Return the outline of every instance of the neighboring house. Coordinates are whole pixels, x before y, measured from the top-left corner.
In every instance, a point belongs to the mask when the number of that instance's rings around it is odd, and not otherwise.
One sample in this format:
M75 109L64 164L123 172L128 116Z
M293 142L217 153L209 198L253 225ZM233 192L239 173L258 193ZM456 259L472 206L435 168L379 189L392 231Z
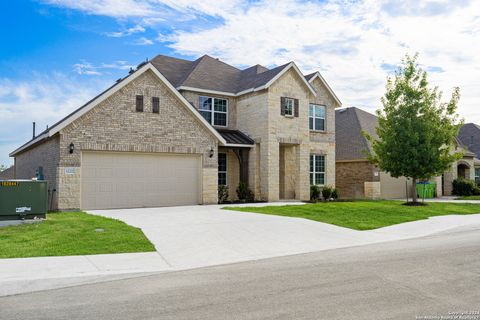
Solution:
M458 138L465 147L475 154L474 165L474 176L477 183L480 183L480 126L473 123L468 123L463 125L459 132ZM471 168L468 169L472 170Z
M271 69L258 65L241 70L206 55L194 61L183 60L160 55L148 62L140 64L136 71L127 76L80 108L10 154L15 158L15 178L31 178L41 165L53 195L52 207L59 209L96 209L217 203L219 183L228 185L232 199L240 180L248 184L258 200L275 201L281 199L309 200L310 184L335 186L335 108L342 104L318 72L304 76L293 62Z
M366 198L373 199L380 198L384 199L399 198L404 198L408 190L410 196L411 181L403 177L393 178L387 173L381 171L367 161L367 154L373 153L371 144L361 132L365 132L378 139L376 131L378 120L376 116L354 107L337 110L336 114L336 183L340 196L346 198ZM461 142L462 130L456 141L455 150L463 152L463 157L452 164L451 169L447 170L441 177L436 177L432 179L437 185L437 195L452 195L452 181L458 177L469 179L475 179L474 164L476 160L475 155Z
M0 171L0 180L5 180L14 179L14 167L12 166L2 171Z
M379 168L373 165L368 161L367 157L372 151L371 143L366 139L362 132L366 132L377 139L378 137L375 130L378 125L378 120L376 116L355 107L351 107L336 111L335 117L336 121L336 186L339 191L340 197L344 198L359 199L363 198L372 199L378 199L405 198L407 190L407 182L409 189L412 183L405 178L393 178L388 173L380 171Z

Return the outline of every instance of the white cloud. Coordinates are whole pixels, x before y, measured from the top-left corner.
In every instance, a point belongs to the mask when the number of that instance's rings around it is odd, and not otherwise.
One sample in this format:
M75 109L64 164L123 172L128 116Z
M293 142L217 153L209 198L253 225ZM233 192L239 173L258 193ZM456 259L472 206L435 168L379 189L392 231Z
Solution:
M43 3L54 5L61 7L83 11L89 14L109 16L118 18L133 17L140 17L154 14L154 12L148 2L149 1L127 0L51 0L44 0Z
M73 66L76 73L80 75L102 75L110 69L119 70L129 70L130 68L134 68L134 65L130 65L125 61L115 61L111 63L102 63L99 65L95 65L91 63L84 60L80 60L82 61Z
M100 80L83 83L58 73L47 75L32 74L28 81L14 81L7 79L0 79L0 164L9 164L13 161L7 157L9 153L27 141L32 137L32 122L35 121L37 125L37 134L44 130L47 125L51 125L79 107L96 95L109 84Z
M154 44L153 40L149 39L145 37L142 37L138 39L133 43L136 45L152 45Z
M145 28L143 26L139 25L135 25L135 26L126 29L122 31L112 32L108 32L104 34L110 37L114 37L118 38L119 37L123 37L131 35L137 33L141 33L145 32Z

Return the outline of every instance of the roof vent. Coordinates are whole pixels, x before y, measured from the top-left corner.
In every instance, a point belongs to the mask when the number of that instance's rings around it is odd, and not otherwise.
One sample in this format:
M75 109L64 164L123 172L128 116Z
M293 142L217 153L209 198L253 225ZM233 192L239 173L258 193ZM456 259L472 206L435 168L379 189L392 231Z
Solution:
M129 73L130 74L134 73L134 69L132 68L130 68Z

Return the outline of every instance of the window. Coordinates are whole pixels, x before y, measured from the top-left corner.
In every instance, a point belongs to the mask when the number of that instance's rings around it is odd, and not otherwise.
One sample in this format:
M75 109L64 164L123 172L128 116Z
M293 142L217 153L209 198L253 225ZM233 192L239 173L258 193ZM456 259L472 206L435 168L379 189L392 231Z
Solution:
M281 97L281 104L280 102L281 110L281 115L283 116L294 117L298 117L299 109L299 100L297 99L285 97Z
M289 98L285 98L284 113L287 116L293 116L294 108L294 99Z
M137 95L136 98L136 111L139 112L143 112L143 95Z
M310 130L319 131L324 131L325 129L325 106L321 105L310 104L309 109L309 126Z
M475 168L475 181L476 183L480 183L480 168Z
M226 185L227 183L227 155L224 153L218 153L218 185Z
M325 183L325 156L323 155L310 155L310 184L313 185L324 185Z
M157 97L152 97L152 112L155 113L159 113L159 98Z
M199 110L203 117L210 123L215 126L227 126L228 108L227 100L223 99L210 97L200 96L199 99Z

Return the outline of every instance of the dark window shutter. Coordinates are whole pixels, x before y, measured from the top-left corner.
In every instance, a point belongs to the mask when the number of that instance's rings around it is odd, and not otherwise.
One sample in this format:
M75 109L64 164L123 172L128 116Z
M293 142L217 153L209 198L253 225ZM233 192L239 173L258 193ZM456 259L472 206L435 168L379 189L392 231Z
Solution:
M299 117L299 101L298 99L294 99L294 115L295 117Z
M285 97L281 97L281 115L284 116L285 114L286 101Z
M159 113L159 98L157 97L152 97L152 112L155 113Z
M143 100L143 95L137 95L136 98L136 111L139 112L143 112L144 107Z

